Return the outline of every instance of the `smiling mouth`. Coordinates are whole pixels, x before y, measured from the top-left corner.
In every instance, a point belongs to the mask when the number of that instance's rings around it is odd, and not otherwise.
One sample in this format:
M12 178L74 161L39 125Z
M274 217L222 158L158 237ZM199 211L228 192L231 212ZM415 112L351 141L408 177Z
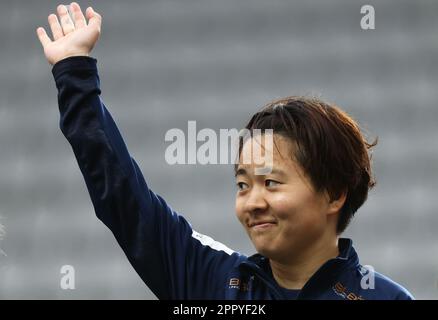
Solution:
M260 222L256 223L253 223L249 225L249 228L252 229L260 230L262 229L266 229L268 228L276 225L276 223L272 222Z

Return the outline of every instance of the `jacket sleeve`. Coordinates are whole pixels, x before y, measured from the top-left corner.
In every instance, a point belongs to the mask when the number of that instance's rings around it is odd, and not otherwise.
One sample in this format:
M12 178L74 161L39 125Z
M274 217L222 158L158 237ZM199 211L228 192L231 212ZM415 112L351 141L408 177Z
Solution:
M96 59L89 57L71 57L58 62L52 69L58 91L58 99L60 114L60 128L73 150L83 176L97 216L113 233L116 239L134 268L146 284L159 299L195 299L221 298L228 271L243 257L210 238L195 232L187 221L173 210L161 197L150 190L136 162L131 157L118 129L100 97L100 82L97 71Z

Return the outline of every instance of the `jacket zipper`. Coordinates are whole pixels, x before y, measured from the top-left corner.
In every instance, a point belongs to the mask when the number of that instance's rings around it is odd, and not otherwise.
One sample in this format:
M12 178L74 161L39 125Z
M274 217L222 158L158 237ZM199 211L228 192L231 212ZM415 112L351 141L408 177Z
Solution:
M283 296L283 294L279 292L275 286L267 279L265 272L261 270L261 269L258 265L246 262L243 262L242 264L253 271L254 275L258 277L271 291L277 299L283 300L287 298Z

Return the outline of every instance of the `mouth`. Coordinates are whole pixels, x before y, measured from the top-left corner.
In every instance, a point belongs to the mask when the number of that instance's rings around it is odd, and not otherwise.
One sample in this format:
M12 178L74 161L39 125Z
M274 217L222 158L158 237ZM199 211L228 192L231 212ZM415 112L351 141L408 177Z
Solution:
M278 223L276 223L272 221L263 221L259 222L254 222L249 224L248 226L250 229L257 230L262 230L267 229L276 225Z

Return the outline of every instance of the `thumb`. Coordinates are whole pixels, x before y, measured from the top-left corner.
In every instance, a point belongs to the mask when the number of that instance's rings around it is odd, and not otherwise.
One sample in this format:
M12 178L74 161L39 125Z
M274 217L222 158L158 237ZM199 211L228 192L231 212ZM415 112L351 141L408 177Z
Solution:
M94 11L92 7L88 7L86 10L86 16L89 21L89 23L88 24L96 27L100 31L101 26L102 22L102 18L101 15Z

